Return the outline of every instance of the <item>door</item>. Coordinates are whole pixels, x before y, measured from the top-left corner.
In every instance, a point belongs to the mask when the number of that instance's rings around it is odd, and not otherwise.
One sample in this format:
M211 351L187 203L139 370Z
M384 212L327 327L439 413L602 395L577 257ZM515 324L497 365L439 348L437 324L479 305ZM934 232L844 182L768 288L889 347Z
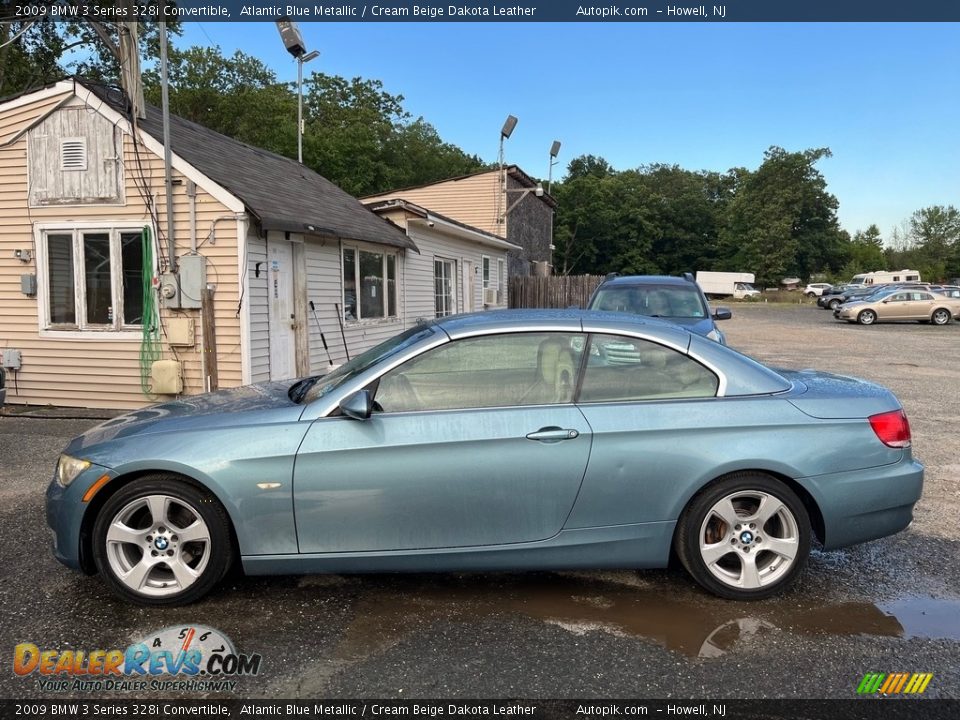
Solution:
M886 302L882 302L877 306L879 318L890 320L896 320L911 319L916 309L916 303L912 302L912 295L908 292L902 292L889 297Z
M294 476L294 499L299 548L301 553L381 551L495 545L543 540L558 534L573 506L587 465L592 435L583 415L572 403L578 356L572 348L584 346L567 333L528 333L521 336L488 336L451 342L427 352L381 377L374 397L383 409L365 421L340 417L320 419L309 430L298 453Z
M474 271L474 263L469 260L464 260L462 264L464 280L463 285L463 312L468 313L474 311L475 278Z
M270 358L270 379L274 381L296 378L296 329L294 303L294 281L293 250L291 240L268 240L267 246L268 260L269 334Z
M932 314L934 307L934 297L928 293L920 292L910 292L911 301L908 303L909 307L909 315L910 319L920 320L929 319Z

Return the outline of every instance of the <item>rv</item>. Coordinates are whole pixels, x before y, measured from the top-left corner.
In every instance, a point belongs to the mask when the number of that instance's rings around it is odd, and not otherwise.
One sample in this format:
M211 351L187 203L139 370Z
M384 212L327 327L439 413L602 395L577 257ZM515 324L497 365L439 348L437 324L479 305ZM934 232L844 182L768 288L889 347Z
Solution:
M921 282L920 272L913 270L905 269L898 271L878 271L858 274L854 276L851 282L852 284L875 285L890 283L911 282Z

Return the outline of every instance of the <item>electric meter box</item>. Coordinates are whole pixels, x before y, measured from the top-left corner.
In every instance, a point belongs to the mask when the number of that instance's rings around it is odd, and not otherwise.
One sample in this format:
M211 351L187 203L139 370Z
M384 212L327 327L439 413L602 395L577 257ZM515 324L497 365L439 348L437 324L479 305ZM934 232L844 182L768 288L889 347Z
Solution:
M184 255L179 258L180 300L182 309L197 309L201 308L203 292L206 287L206 278L205 269L206 257L199 255Z

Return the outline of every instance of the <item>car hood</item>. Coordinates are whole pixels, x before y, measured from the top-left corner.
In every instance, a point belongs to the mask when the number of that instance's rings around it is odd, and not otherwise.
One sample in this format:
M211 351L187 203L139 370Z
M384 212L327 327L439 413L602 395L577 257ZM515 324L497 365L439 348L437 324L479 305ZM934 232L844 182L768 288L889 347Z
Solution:
M275 419L277 414L298 417L304 407L295 403L287 395L293 380L244 386L176 400L151 406L115 417L88 430L73 440L65 451L69 454L112 440L136 435L196 429L207 429L257 423Z
M793 383L794 387L787 399L796 407L809 416L825 419L865 418L872 415L899 409L901 405L893 394L885 388L869 381L853 377L812 370L795 370L776 369L777 373Z
M660 320L680 326L689 331L706 337L715 327L712 318L708 317L665 317L655 316Z

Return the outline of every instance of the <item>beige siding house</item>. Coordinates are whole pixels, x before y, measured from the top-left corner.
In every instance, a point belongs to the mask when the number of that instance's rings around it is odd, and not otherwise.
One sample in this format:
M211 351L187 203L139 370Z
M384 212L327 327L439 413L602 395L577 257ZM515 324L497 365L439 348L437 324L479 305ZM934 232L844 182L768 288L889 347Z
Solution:
M522 249L496 235L459 222L400 198L379 200L367 204L370 209L403 228L418 247L420 253L408 256L405 265L407 296L404 308L407 322L484 309L504 308L507 304L506 287L508 252ZM433 293L423 293L421 288L433 288Z
M160 111L148 106L145 118L134 122L122 92L71 79L0 103L0 355L7 370L7 403L132 409L159 400L268 379L280 380L317 372L401 330L410 320L406 303L416 294L407 287L405 262L418 255L416 245L401 228L375 214L328 181L293 160L253 148L176 117L170 119L173 166L173 228L167 226ZM144 331L154 329L160 343L152 357ZM165 360L169 376L155 375L155 359ZM432 298L433 284L419 291Z
M503 238L518 248L509 252L508 276L548 272L552 261L552 238L553 214L556 204L552 197L544 192L537 182L516 165L500 168L411 188L406 188L363 198L367 205L392 198L400 198L486 233Z

